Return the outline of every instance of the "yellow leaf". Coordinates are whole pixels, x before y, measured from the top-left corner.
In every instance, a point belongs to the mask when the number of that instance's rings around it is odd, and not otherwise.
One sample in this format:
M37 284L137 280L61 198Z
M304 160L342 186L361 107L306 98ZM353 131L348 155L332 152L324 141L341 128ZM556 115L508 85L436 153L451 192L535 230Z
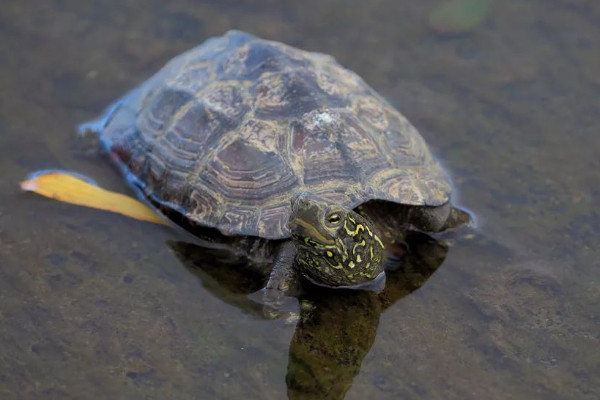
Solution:
M136 219L164 225L170 225L167 221L144 203L127 196L105 190L85 180L68 173L56 171L36 173L28 179L20 183L21 190L31 191L46 197L65 202L118 213Z

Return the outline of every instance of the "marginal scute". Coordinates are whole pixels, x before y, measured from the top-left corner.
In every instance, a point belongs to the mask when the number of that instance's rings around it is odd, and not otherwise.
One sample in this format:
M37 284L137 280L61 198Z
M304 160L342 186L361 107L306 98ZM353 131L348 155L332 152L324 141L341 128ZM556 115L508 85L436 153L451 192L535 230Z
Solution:
M223 204L220 197L214 195L214 193L206 188L201 186L196 186L189 195L187 212L186 216L189 220L204 224L211 227L217 227L217 223L221 217Z
M331 56L299 50L283 44L260 39L239 31L232 31L221 37L215 38L174 58L159 72L122 99L101 133L102 144L116 155L152 201L165 208L173 208L194 223L215 228L226 234L249 235L273 239L289 238L287 224L290 212L290 199L298 192L309 192L343 206L354 207L371 200L385 200L396 203L437 206L448 202L451 187L446 175L415 128L357 75L341 66Z
M256 208L244 207L239 207L235 209L231 209L225 212L219 225L222 233L227 235L236 233L241 230L245 230L252 233L253 236L258 236L258 213Z
M289 217L289 201L286 200L280 203L272 205L262 210L258 224L258 231L256 236L265 237L285 237L287 230L287 224Z

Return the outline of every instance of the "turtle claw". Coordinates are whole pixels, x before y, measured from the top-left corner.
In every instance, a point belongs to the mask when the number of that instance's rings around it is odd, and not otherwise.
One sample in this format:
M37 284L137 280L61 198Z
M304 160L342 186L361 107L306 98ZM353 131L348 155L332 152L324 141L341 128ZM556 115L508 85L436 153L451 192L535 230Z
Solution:
M77 152L82 153L85 157L93 155L98 154L100 147L100 142L98 132L95 127L96 121L84 124L78 126L75 145Z
M267 319L284 319L289 322L295 322L298 317L298 300L294 297L286 296L283 291L268 288L264 288L248 295L249 300L262 305L262 315Z
M94 120L78 125L77 129L78 135L84 137L90 134L98 136L104 129L112 119L118 109L120 108L124 101L129 96L125 96L125 97L115 102L106 108L100 117Z
M99 119L80 124L77 127L77 138L87 138L88 136L92 136L97 137L99 132L104 128L105 122L104 118Z
M97 119L78 125L77 130L77 138L84 152L87 153L97 152L100 145L100 135L122 105L129 95L127 95L110 105Z

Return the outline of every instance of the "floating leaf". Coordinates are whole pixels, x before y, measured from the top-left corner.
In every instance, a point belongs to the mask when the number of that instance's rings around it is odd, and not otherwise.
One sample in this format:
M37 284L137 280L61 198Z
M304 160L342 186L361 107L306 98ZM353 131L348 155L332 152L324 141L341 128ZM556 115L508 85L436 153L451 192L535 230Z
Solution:
M486 18L492 2L492 0L449 0L432 11L429 16L429 26L438 33L447 34L456 34L467 33L482 24Z
M142 202L121 194L108 191L97 186L92 182L75 174L64 172L51 171L36 173L20 184L21 190L34 192L43 196L65 202L118 213L136 219L165 225L169 224L153 210Z

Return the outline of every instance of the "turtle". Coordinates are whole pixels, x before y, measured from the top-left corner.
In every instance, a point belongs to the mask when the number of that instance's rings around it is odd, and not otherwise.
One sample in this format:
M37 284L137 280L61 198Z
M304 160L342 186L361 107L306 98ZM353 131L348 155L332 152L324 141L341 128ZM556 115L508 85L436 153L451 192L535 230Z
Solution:
M154 75L113 104L98 120L82 125L82 131L96 133L102 147L117 163L132 186L162 213L192 231L209 228L224 240L243 242L250 252L266 243L275 255L266 289L283 294L301 276L318 285L335 288L381 287L385 279L386 249L401 242L405 231L439 232L464 224L469 218L467 213L451 204L452 185L441 165L432 155L424 139L409 121L355 73L343 67L330 55L301 50L279 42L267 40L239 31L229 31L175 57Z

